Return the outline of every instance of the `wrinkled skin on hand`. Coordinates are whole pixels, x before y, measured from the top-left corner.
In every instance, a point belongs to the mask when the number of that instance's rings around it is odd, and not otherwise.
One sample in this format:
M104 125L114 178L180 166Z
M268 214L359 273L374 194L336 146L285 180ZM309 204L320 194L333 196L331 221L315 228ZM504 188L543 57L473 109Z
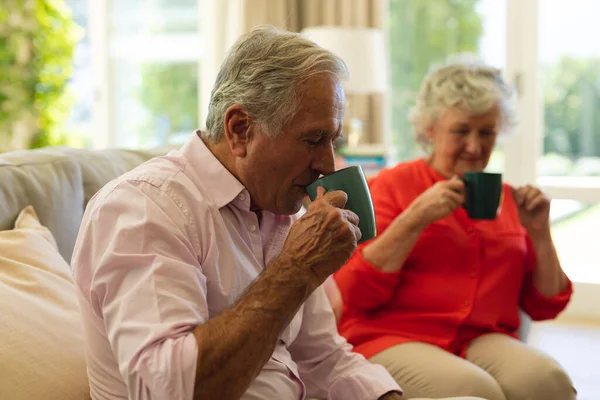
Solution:
M311 204L305 214L292 225L280 256L288 259L295 266L308 274L315 288L323 283L325 279L345 264L355 249L361 236L358 226L359 218L353 211L343 209L348 197L344 192L336 191L325 193L324 188L319 187L316 199Z

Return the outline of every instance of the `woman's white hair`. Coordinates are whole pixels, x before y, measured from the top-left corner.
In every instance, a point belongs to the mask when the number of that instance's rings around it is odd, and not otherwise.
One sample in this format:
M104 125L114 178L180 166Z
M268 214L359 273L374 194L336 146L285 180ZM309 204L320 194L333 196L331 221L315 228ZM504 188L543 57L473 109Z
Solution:
M483 113L497 105L500 109L499 133L510 133L518 123L516 89L503 78L501 70L484 64L477 56L467 53L454 55L449 56L444 64L433 66L430 70L422 83L415 105L409 113L409 118L413 126L417 141L425 150L429 149L430 143L427 135L427 131L444 110L458 106L468 113L475 115Z
M261 124L266 134L272 137L279 135L283 126L293 118L298 109L300 101L297 90L298 84L314 75L325 73L330 74L340 80L347 78L348 70L343 60L304 37L300 34L279 30L269 25L262 25L254 28L248 33L240 37L230 50L222 64L212 91L206 123L207 130L201 134L211 143L218 143L223 136L225 113L230 106L238 104L244 107L251 118Z

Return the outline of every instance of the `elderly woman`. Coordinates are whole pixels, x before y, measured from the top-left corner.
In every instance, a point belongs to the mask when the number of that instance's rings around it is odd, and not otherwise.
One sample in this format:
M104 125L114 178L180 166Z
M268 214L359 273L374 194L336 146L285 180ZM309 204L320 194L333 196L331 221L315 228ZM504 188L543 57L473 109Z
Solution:
M552 319L566 307L572 292L571 283L561 268L551 237L549 219L550 201L539 189L529 186L515 188L505 184L501 210L495 220L472 220L464 210L464 185L460 178L467 171L481 171L486 168L499 134L510 131L516 123L516 105L514 89L504 80L499 70L473 61L458 60L432 69L424 81L411 117L418 141L428 150L428 157L403 163L381 172L370 184L377 222L378 237L360 246L347 264L334 275L344 306L339 326L340 333L364 356L388 369L409 397L478 396L491 400L570 400L576 397L570 378L552 358L520 341L516 333L520 324L519 309L524 310L534 320Z

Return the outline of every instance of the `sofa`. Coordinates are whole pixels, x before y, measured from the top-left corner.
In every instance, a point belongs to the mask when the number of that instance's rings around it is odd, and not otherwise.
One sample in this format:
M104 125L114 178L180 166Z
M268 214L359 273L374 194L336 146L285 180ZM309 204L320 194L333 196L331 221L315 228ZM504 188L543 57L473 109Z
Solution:
M85 206L94 193L109 181L154 156L166 153L169 149L158 149L150 151L108 150L93 151L68 148L48 148L0 154L0 319L0 400L87 400L89 395L78 306L69 263Z
M166 148L149 151L115 150L87 150L67 148L47 148L43 149L0 154L0 317L0 399L13 400L89 400L89 393L83 347L83 334L72 276L69 264L83 212L90 198L106 183L152 157L166 153ZM328 293L336 292L328 281ZM340 310L340 305L334 300L333 305ZM529 324L524 324L523 338Z

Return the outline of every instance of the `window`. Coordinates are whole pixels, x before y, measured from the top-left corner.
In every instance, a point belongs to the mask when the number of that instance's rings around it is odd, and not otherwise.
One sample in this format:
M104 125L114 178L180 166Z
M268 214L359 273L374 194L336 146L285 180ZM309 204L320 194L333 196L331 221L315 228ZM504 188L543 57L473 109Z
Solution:
M69 83L69 90L73 97L73 103L69 117L66 123L65 130L68 134L68 143L73 146L80 147L91 147L93 144L93 132L92 123L94 103L94 88L92 74L92 54L89 31L89 0L69 0L68 4L71 8L74 21L82 28L83 34L82 39L76 45L74 53L74 63L73 74Z
M542 94L537 99L538 107L543 107L543 120L537 164L538 183L547 186L553 197L553 212L560 215L553 223L553 236L564 268L575 282L600 283L600 278L595 259L595 227L600 226L600 209L593 193L600 184L600 49L589 45L589 38L600 33L600 27L594 17L600 10L600 4L593 0L574 0L567 5L560 0L545 0L538 3L538 49L537 70Z
M538 162L538 174L545 177L554 176L600 177L600 106L600 46L590 46L589 38L600 35L600 28L595 17L600 13L600 3L594 0L574 0L567 5L562 1L546 0L539 3L539 76L542 82L544 119L543 134L543 152Z
M110 129L114 132L114 145L121 147L153 147L167 144L177 139L178 134L188 135L198 125L198 71L202 48L199 33L199 23L198 0L164 0L140 2L136 0L109 0L108 4L109 96Z
M477 53L486 62L498 67L505 67L506 29L506 1L490 0L389 0L390 56L392 130L391 134L396 153L395 158L401 160L411 159L419 156L421 152L413 137L412 128L407 117L409 110L414 104L421 82L432 64L444 62L448 55L463 52ZM501 151L497 151L492 160L491 168L498 169L502 163Z
M69 124L77 128L79 145L93 147L112 147L145 148L181 143L199 124L199 73L203 52L200 25L202 0L69 0L77 21L86 31L86 37L78 44L75 60L76 68L72 83L77 99Z
M551 210L552 235L564 270L571 279L577 282L583 282L595 284L600 284L600 270L597 265L597 228L600 223L600 204L589 205L573 200L564 200L558 199L552 201Z

